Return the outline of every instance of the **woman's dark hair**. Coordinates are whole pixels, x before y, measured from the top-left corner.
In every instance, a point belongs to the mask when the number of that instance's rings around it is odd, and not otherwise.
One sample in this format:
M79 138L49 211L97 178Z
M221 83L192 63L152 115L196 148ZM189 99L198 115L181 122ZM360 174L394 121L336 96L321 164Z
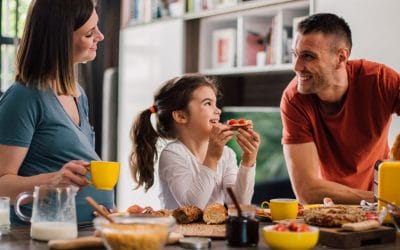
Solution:
M73 32L82 26L91 17L97 3L93 0L33 0L29 7L26 23L20 45L17 53L16 72L16 80L25 85L32 85L42 89L46 89L52 87L57 94L70 95L76 96L77 94L73 61Z
M309 34L315 32L321 32L326 35L330 35L332 34L344 40L350 52L352 48L352 37L350 28L346 21L342 18L334 14L328 13L319 13L310 16L303 20L298 24L297 31L302 34Z
M156 145L159 137L165 139L175 139L176 135L172 113L180 110L188 112L187 107L192 97L193 92L198 88L202 86L207 86L213 89L217 97L220 97L219 91L215 81L201 74L186 74L182 76L174 78L165 82L155 94L153 106L143 111L137 116L131 129L130 135L133 145L130 157L130 165L133 178L137 182L139 187L144 185L146 192L154 183L154 164L158 157ZM150 119L153 112L155 112L157 124L156 131L152 125Z

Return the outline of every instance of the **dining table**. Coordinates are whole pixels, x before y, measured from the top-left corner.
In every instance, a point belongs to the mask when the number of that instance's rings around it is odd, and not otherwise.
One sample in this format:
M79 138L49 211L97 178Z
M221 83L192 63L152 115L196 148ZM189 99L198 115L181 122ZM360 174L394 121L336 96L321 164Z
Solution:
M30 226L12 226L9 234L0 236L0 250L45 250L49 249L47 242L34 240L30 238ZM211 243L211 249L225 250L236 249L249 249L253 250L258 249L270 249L265 243L262 236L262 227L268 224L264 223L260 223L259 238L259 244L255 247L242 247L240 248L228 246L225 240L217 239L213 239ZM389 250L400 249L400 233L398 232L396 237L396 241L391 243L379 244L368 244L359 248L352 248L352 250L357 249L366 249ZM78 233L78 237L90 236L94 234L95 229L91 226L87 226L89 227L79 228ZM172 250L180 249L184 249L178 244L171 244L163 247L163 249ZM318 244L314 249L316 250L339 249L337 248L332 248ZM98 247L96 248L89 248L92 249L105 249L105 247Z

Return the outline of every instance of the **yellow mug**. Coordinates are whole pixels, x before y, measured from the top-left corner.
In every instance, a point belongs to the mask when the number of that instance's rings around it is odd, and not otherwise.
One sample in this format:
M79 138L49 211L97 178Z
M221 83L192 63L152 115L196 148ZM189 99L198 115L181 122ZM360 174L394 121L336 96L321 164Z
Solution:
M265 201L261 203L261 208L264 209L269 206L271 215L273 221L279 220L290 219L296 219L298 212L298 201L295 199L283 198L280 198L276 199L272 199L268 202L269 201Z
M95 187L98 189L107 190L112 190L117 182L119 177L120 167L120 163L118 162L100 161L91 161L90 164L89 170L91 174L91 179L90 183Z

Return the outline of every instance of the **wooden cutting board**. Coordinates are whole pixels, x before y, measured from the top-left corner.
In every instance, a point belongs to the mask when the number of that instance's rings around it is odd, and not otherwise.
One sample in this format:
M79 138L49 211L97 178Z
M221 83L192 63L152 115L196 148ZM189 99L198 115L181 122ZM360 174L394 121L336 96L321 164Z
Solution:
M177 224L173 230L173 232L184 235L185 236L208 237L215 239L224 239L226 236L225 224L215 225L208 225L204 223L193 223L189 224Z
M367 245L381 244L385 243L394 242L396 239L396 229L391 227L382 226L375 229L364 231L357 232L353 232L341 231L340 228L326 228L320 227L319 244L326 245L324 246L339 248L355 248Z

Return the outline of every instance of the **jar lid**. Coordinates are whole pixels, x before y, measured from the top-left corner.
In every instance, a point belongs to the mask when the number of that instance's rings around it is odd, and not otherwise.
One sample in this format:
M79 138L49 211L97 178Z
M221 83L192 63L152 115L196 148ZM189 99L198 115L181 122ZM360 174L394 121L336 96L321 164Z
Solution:
M211 240L210 238L192 237L186 237L179 240L180 246L184 248L195 249L206 249L211 247Z
M247 217L251 217L251 218L255 216L256 211L256 207L254 205L246 204L241 204L240 207L242 211L242 216ZM228 208L228 215L231 216L238 216L238 213L236 207L233 205L229 205Z

